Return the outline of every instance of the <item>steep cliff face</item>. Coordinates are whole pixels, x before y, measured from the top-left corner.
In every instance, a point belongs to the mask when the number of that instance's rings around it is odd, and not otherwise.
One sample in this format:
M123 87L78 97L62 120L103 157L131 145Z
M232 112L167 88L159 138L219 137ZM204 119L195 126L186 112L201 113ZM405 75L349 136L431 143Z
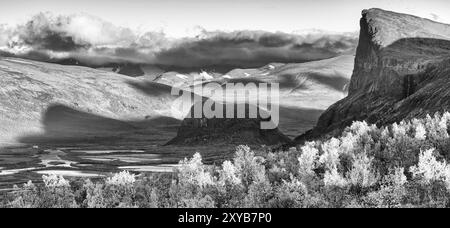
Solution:
M435 62L440 59L437 57L448 55L448 48L446 40L450 40L450 26L414 16L385 11L378 9L363 10L361 22L360 23L361 29L360 34L360 38L355 61L355 66L349 90L350 95L360 92L378 92L395 96L401 96L403 77L409 74L417 74L424 71L431 62Z
M316 127L305 135L298 137L297 141L317 137L324 134L339 130L357 120L366 120L371 123L386 124L408 118L422 116L426 114L450 109L449 89L450 81L450 25L434 22L430 20L408 15L391 12L378 9L363 10L360 24L361 28L354 69L349 88L349 95L329 108L320 118Z

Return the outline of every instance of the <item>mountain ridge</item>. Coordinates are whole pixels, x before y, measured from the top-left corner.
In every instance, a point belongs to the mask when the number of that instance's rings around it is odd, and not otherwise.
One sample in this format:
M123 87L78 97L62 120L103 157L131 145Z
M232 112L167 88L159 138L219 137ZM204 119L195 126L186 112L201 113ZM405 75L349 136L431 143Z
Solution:
M388 68L399 64L395 61L403 60L402 55L398 56L392 56L381 53L388 49L395 49L394 45L398 42L404 39L417 38L438 39L443 40L450 40L450 25L440 23L410 15L381 10L381 9L374 9L364 10L360 21L361 31L355 61L355 66L350 85L349 92L351 95L359 90L366 88L367 84L372 82L370 77L375 78L374 74L384 73L382 72L371 72L379 70L380 67ZM371 91L379 89L376 85ZM424 53L417 53L425 57Z
M450 109L450 97L446 89L450 85L450 81L447 75L450 75L450 25L440 23L410 15L375 9L363 10L361 22L360 38L355 59L355 64L349 87L349 95L331 106L322 114L315 128L295 140L299 143L303 141L337 133L356 120L365 120L371 123L382 125L400 121L406 118L422 117L427 114L446 111Z

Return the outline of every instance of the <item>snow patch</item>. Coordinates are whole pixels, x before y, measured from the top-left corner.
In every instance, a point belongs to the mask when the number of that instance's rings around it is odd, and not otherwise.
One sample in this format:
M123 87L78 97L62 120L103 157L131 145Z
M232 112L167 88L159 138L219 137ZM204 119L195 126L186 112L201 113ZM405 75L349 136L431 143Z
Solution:
M176 74L175 76L182 79L186 80L189 78L187 76L180 74Z
M200 73L200 76L207 80L211 80L215 78L213 77L209 74L206 72L204 71Z

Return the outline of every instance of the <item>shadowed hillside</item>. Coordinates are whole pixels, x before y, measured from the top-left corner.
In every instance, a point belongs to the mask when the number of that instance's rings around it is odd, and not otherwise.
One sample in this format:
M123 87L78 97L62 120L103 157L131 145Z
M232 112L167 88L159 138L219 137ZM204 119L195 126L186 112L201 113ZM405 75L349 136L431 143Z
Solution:
M19 142L33 145L40 144L58 144L87 143L120 144L128 141L141 142L147 141L156 142L163 144L174 135L181 121L170 117L157 117L139 121L123 121L105 117L81 111L62 105L55 104L50 106L43 114L42 120L43 132L39 134L31 134L25 135L19 138Z
M53 120L59 118L59 114L72 115L72 113L62 112L47 112L56 110L48 107L54 104L60 104L93 116L98 115L112 120L123 121L137 121L160 116L170 116L170 108L171 102L175 97L170 96L170 87L153 83L154 87L163 89L168 93L158 93L162 90L153 90L156 94L150 97L147 93L140 91L141 80L89 68L73 66L67 66L10 58L1 58L0 63L0 114L0 144L16 143L20 137L31 134L42 134L49 118ZM89 122L96 123L96 118L80 117L85 120L89 120L86 126L91 128L85 131L95 131L94 126L100 126L96 124L90 126ZM74 122L69 128L77 129L78 123ZM114 122L103 123L106 128L112 123L118 123Z

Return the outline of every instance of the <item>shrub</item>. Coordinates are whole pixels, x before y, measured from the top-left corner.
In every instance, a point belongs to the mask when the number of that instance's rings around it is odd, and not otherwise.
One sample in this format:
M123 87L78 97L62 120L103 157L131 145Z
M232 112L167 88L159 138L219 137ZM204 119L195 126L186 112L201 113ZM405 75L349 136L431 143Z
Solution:
M137 207L134 203L135 193L135 186L136 178L134 174L131 174L127 171L123 171L112 176L106 179L104 186L104 188L102 192L104 196L102 197L105 199L106 207L113 207L111 208L117 207L121 208L130 207Z
M84 204L89 208L105 208L108 206L106 201L104 191L104 185L100 183L93 183L92 181L88 179L85 183L83 187L85 189L86 193L86 199L84 200Z
M403 207L403 203L405 199L407 191L406 192L405 184L407 183L407 179L404 173L404 168L398 168L391 170L390 174L386 175L382 181L381 185L379 190L371 192L365 197L363 199L363 204L365 207L388 208L396 208Z
M356 157L354 161L353 162L353 166L351 170L348 175L348 182L354 186L356 186L364 188L370 187L377 183L378 179L378 177L374 170L372 168L372 160L374 159L368 158L366 154L358 154L360 155L356 155Z
M326 187L342 187L340 188L346 187L348 183L346 179L337 171L337 168L333 168L332 170L327 170L324 176L324 178L323 180Z
M266 208L270 207L269 201L273 198L273 188L271 184L268 180L268 179L263 178L259 178L253 182L252 183L248 188L248 193L246 196L244 200L244 204L243 206L247 208Z
M446 184L447 190L448 188L450 192L450 166L444 161L440 162L436 160L435 156L432 154L436 151L433 149L422 151L419 157L419 162L417 165L410 168L410 172L412 173L413 177L418 179L421 183L426 185L432 182L437 181L441 181Z
M242 184L242 179L240 179L238 175L237 170L233 163L229 161L225 161L222 165L222 169L218 171L219 175L216 186L216 195L215 199L218 207L223 208L231 208L240 206L242 201L245 196L245 190Z
M197 206L206 206L210 204L211 198L210 196L206 197L204 193L206 189L215 185L214 180L211 174L206 170L206 166L202 162L202 158L200 154L196 152L192 159L185 159L178 164L180 165L175 171L177 175L177 179L173 182L170 191L171 191L171 195L175 200L173 206L178 207L191 207L195 206L194 202L197 200L202 200L203 204Z
M162 208L166 207L170 207L171 203L170 195L169 194L169 190L172 184L173 174L159 173L151 174L142 175L137 181L135 185L136 189L136 195L135 199L139 207L144 208L156 208L160 207Z
M275 190L274 197L271 201L270 206L276 208L301 208L308 207L308 198L309 198L307 189L305 185L298 180L293 178L291 181L285 181Z
M34 185L32 181L28 181L28 182L21 187L21 188L15 185L13 188L12 197L13 201L9 202L7 206L15 208L35 208L39 207L39 206L41 199L39 196L37 187Z
M315 148L315 143L311 142L307 142L301 149L301 154L298 159L299 163L299 173L301 177L307 177L316 175L314 170L317 168L318 164L317 165L319 158L319 150Z
M43 180L45 188L41 193L41 199L42 206L47 208L51 207L64 208L77 207L74 195L71 189L69 181L65 179L61 176L55 175L51 175L47 176L43 175Z
M245 189L248 189L249 185L256 181L266 178L260 177L265 175L265 168L263 164L266 161L261 157L256 157L253 151L252 152L248 146L239 146L236 150L236 154L234 160L234 165L236 169L237 176L240 178L243 185Z

